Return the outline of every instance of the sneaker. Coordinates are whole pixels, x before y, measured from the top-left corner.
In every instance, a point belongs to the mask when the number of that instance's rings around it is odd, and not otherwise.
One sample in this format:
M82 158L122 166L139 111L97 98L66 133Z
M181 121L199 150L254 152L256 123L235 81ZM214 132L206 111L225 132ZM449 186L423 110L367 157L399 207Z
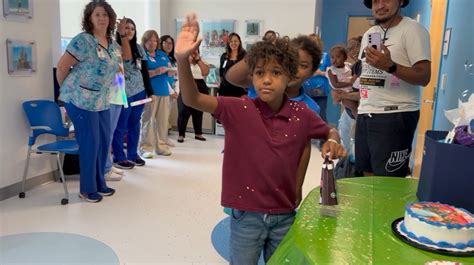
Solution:
M115 193L115 189L110 188L106 188L97 192L99 193L97 194L104 196L111 196Z
M80 198L88 202L96 203L101 201L103 198L99 193L95 192L93 193L79 193L79 198Z
M105 175L105 180L108 181L120 181L122 179L123 175L116 173L112 170L110 171L106 174Z
M134 166L144 166L146 163L144 160L139 157L138 157L134 160L129 162L133 162L132 163L136 165Z
M111 171L115 173L120 175L124 175L124 170L118 168L114 166L112 166L111 169Z
M196 135L195 138L196 140L205 141L206 141L206 137L205 139L202 135Z
M166 143L167 146L171 147L175 147L175 145L172 141L168 139Z
M156 154L159 155L165 156L169 156L173 153L169 150L164 150L160 151L156 151Z
M123 160L125 161L116 162L113 164L117 167L121 169L132 169L135 165L131 162L127 160Z
M179 136L177 140L178 143L183 143L184 141L184 137L180 136Z
M154 158L154 154L151 152L144 152L142 155L143 158L148 159Z

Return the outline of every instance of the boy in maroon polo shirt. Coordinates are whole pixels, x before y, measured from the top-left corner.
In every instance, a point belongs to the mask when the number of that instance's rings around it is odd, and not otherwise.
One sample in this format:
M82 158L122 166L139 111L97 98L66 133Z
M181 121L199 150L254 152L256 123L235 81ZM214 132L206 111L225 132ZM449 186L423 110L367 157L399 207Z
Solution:
M299 161L306 144L312 138L329 139L322 148L322 154L327 154L332 158L345 156L346 152L339 143L339 137L336 130L331 129L303 103L290 101L284 93L289 81L295 77L297 69L297 54L286 43L278 40L274 43L258 42L251 49L248 56L248 64L252 74L253 83L258 95L257 99L226 97L214 97L199 93L193 79L188 59L189 55L200 46L201 39L197 38L199 31L197 16L193 14L188 16L177 39L175 54L177 58L179 80L184 103L191 107L211 113L222 122L226 130L221 202L222 206L232 208L230 251L231 264L256 264L263 249L264 259L267 261L287 232L294 220L296 204L296 183Z

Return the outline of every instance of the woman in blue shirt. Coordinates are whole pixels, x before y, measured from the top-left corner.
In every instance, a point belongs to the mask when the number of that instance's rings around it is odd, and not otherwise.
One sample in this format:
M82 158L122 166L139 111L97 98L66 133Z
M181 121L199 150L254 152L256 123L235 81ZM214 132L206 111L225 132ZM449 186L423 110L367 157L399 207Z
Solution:
M157 32L153 30L148 30L143 35L141 43L145 49L148 66L148 70L153 91L153 100L151 104L145 108L145 112L142 118L142 135L140 145L140 151L145 158L149 158L153 157L153 153L160 155L168 156L172 154L168 145L168 125L170 109L170 94L168 80L168 72L172 70L170 61L168 55L159 48L159 37Z
M327 122L326 112L327 108L327 104L328 96L330 89L328 78L326 76L326 69L331 65L330 56L324 52L318 69L314 73L314 75L303 83L303 87L306 94L310 97L319 105L320 109L320 116L323 120ZM318 35L314 34L310 34L309 36L323 51L323 44L321 40Z
M74 125L76 138L79 146L80 166L80 192L79 197L89 202L98 202L102 200L102 196L112 196L116 190L107 187L104 177L104 170L109 148L110 138L109 87L111 87L116 74L119 70L119 64L121 60L121 51L119 46L111 37L116 21L116 14L110 5L104 1L95 1L90 3L85 7L82 23L83 32L74 37L69 44L64 54L60 59L57 66L57 79L61 87L59 99L65 102L65 108ZM125 22L120 22L119 31L123 31Z

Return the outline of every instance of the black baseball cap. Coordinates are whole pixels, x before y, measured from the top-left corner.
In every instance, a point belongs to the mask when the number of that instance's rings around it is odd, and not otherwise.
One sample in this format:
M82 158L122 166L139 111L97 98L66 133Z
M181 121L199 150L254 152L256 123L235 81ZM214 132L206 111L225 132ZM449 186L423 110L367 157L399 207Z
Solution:
M363 2L366 7L370 9L372 8L372 0L364 0ZM403 0L403 4L401 6L402 8L407 6L409 4L409 0Z

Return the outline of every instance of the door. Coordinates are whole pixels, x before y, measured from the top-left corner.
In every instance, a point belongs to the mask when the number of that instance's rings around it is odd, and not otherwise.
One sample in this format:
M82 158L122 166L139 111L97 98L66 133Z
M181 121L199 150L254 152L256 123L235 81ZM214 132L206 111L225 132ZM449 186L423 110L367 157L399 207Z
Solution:
M436 93L439 76L444 30L445 25L448 0L431 0L432 9L431 14L430 31L431 51L432 55L431 74L431 81L422 91L420 118L416 138L414 169L413 176L418 178L420 173L423 154L425 135L425 131L433 129L433 117L435 93Z
M348 40L354 37L363 36L363 35L369 28L373 26L374 21L372 17L360 16L349 16L348 28L347 39Z

